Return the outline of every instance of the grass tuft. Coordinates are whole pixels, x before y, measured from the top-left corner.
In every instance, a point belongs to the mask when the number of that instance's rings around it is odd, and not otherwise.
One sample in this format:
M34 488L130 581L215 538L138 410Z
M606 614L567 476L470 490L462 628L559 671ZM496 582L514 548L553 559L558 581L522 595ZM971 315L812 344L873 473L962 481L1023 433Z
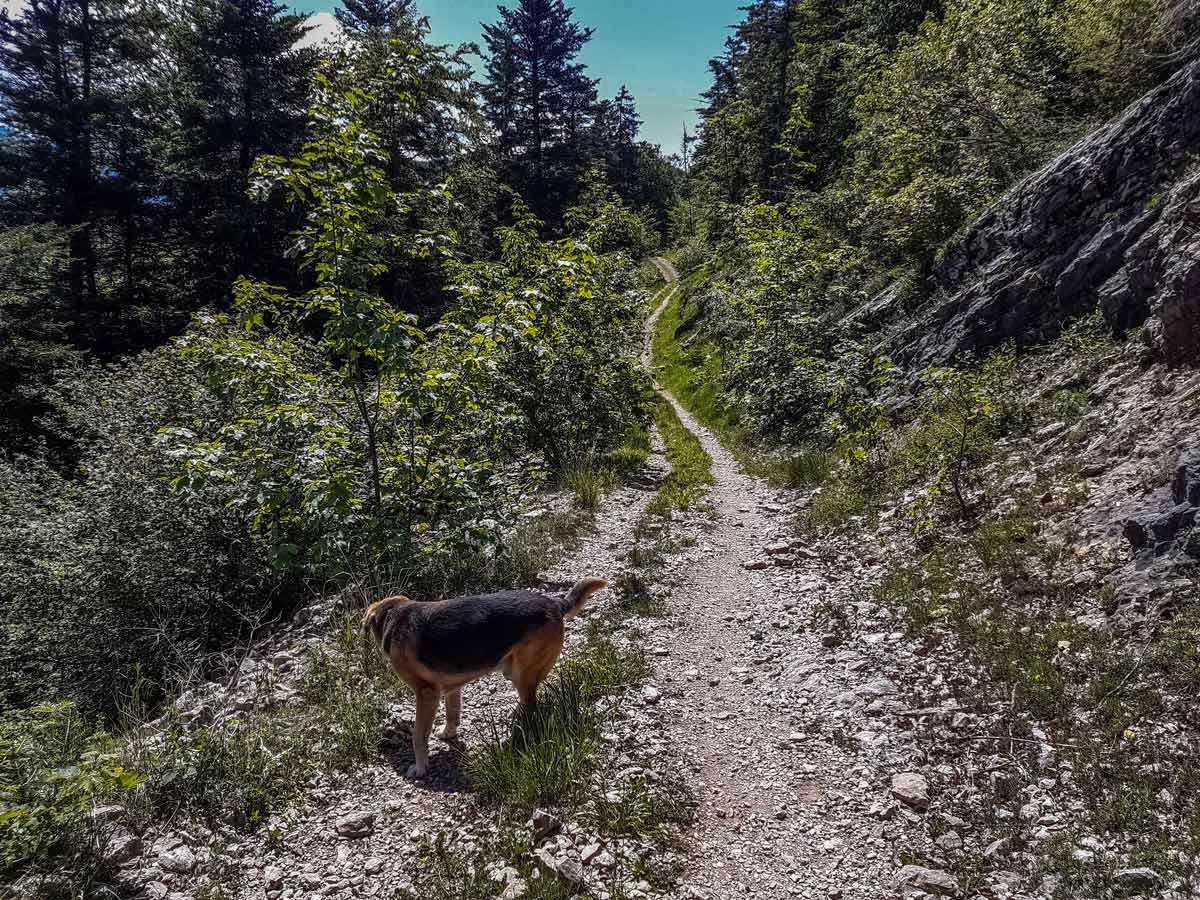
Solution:
M668 515L672 509L685 510L699 507L707 493L708 487L715 483L711 468L711 459L704 450L698 438L683 425L669 401L659 397L654 406L655 420L667 449L667 457L672 469L648 507L649 514Z
M595 707L601 698L615 696L642 680L649 669L644 656L639 649L620 648L606 638L595 638L584 650L562 660L554 677L541 687L536 707L518 709L510 728L493 721L484 745L472 752L468 766L472 783L481 798L504 806L516 817L526 816L539 806L578 807L586 797L596 765L597 747L604 717Z

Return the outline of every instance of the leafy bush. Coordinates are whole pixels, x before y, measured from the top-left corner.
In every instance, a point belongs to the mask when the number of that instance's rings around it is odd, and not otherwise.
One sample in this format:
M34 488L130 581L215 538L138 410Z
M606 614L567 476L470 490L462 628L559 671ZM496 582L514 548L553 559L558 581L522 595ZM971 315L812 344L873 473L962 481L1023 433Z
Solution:
M746 248L749 268L737 291L730 291L733 305L746 323L745 337L728 352L727 384L758 433L782 443L801 441L822 430L840 383L837 367L831 364L840 357L826 320L863 299L859 285L864 261L860 252L840 241L799 209L763 204L747 209L739 221L739 238Z
M498 232L503 249L499 262L451 266L460 303L443 323L445 347L470 360L469 372L485 375L477 402L498 418L516 444L539 452L552 468L560 471L575 460L605 453L619 446L632 427L641 424L645 380L633 361L641 311L633 285L633 269L623 255L599 256L576 238L545 242L537 239L538 222L518 203L514 210L516 224Z
M167 351L157 351L115 367L92 370L57 391L57 408L82 450L77 475L69 478L26 459L0 466L0 620L0 645L9 664L0 675L0 704L18 708L53 699L74 699L85 713L113 712L125 678L137 667L161 688L168 669L186 670L223 640L286 608L298 596L297 572L278 564L273 530L253 521L224 485L211 481L183 493L172 486L179 473L178 462L155 432L164 424L193 428L223 412L223 399L206 391L197 370Z
M593 251L600 254L622 252L634 259L642 259L658 249L659 236L649 210L636 211L628 207L617 192L610 187L601 168L594 168L588 172L578 202L566 212L565 223L568 232L578 235Z
M982 464L990 459L995 442L1020 413L1016 404L1009 401L1014 357L1006 353L996 353L976 368L933 368L925 373L918 398L915 422L905 436L902 448L896 455L901 462L901 473L909 473L926 480L929 494L936 500L943 497L951 498L958 514L964 519L972 519L980 500Z
M0 882L10 882L22 874L36 881L40 875L55 876L48 882L48 893L69 894L86 884L104 868L103 846L107 838L104 818L95 816L96 808L118 799L144 782L145 776L123 766L116 742L93 732L72 703L60 703L6 713L0 721Z

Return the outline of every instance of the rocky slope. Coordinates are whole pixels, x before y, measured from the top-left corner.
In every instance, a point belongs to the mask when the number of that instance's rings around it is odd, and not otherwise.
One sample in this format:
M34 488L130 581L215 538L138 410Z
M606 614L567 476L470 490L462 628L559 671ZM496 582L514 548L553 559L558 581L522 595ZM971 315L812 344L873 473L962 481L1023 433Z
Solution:
M1118 334L1144 325L1147 343L1154 356L1173 363L1195 360L1200 347L1200 182L1200 61L1195 59L1113 122L1095 131L1014 188L950 247L935 269L931 280L942 300L905 330L896 356L915 367L946 362L963 352L984 351L1010 340L1027 346L1057 337L1069 322L1097 308Z
M889 350L911 373L1010 343L1030 348L1058 338L1075 321L1097 312L1119 339L1137 332L1141 355L1130 352L1091 391L1103 414L1089 415L1082 465L1099 483L1078 517L1080 526L1124 560L1111 577L1125 609L1141 610L1190 591L1200 560L1200 548L1191 533L1197 513L1189 491L1197 449L1194 386L1186 368L1200 362L1200 59L1192 59L1115 121L1096 130L1011 190L946 251L931 275L932 304L906 322L899 291L889 291L857 312L855 322L872 328L892 324ZM1043 388L1071 387L1069 377Z

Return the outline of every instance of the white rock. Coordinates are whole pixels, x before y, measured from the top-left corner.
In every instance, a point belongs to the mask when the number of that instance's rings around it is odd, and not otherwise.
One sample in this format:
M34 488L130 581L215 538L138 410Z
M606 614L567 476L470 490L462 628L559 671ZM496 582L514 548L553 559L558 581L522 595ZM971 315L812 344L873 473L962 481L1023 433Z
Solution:
M923 775L913 772L906 772L893 776L891 784L891 792L894 797L909 806L919 811L928 810L929 804L928 783Z
M158 858L158 864L164 871L176 874L188 874L196 868L197 862L196 855L192 849L186 845L181 845L162 854Z
M913 889L938 896L955 897L960 896L960 888L956 879L947 872L914 865L906 865L899 870L896 879L897 886L902 889Z
M283 871L280 867L271 865L265 868L262 874L262 882L265 888L269 890L278 890L282 888L285 875Z
M359 810L338 818L335 823L335 829L338 835L346 838L355 839L365 837L373 833L376 816L376 812L368 810Z
M116 828L108 835L105 843L104 854L111 863L118 865L128 862L136 857L142 852L142 840L124 828Z

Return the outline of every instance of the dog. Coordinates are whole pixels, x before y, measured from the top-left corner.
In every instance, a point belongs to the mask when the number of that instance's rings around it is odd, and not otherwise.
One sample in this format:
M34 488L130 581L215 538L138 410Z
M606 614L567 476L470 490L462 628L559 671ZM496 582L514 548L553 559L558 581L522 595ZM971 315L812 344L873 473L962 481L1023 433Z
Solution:
M408 778L420 778L428 772L429 736L440 697L445 696L446 724L439 737L448 740L456 738L461 716L461 687L499 669L516 688L522 705L534 706L538 685L545 679L562 651L565 621L577 616L588 598L609 584L605 579L590 577L580 579L560 601L531 591L508 591L429 602L416 602L405 596L388 597L371 604L364 613L362 632L374 639L396 673L413 689L417 700L413 736L414 764L408 769Z

